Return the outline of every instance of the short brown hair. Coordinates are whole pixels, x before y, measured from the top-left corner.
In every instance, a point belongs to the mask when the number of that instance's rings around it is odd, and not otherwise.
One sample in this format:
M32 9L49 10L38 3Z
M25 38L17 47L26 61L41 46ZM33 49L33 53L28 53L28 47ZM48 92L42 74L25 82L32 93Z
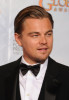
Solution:
M20 34L21 34L21 33L23 29L23 26L22 28L24 21L28 18L38 18L36 19L43 18L48 18L50 21L52 25L52 29L53 28L53 24L54 22L52 17L50 13L47 12L44 8L39 6L33 5L34 6L30 6L23 9L18 13L14 21L14 32Z

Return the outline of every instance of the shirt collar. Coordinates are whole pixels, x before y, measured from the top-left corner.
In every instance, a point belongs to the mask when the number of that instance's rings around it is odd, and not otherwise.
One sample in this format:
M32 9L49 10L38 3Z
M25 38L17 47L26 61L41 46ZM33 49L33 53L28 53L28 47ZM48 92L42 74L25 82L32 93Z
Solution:
M23 63L27 65L31 65L32 66L37 64L39 63L34 64L30 64L26 62L23 56L22 55L21 63Z

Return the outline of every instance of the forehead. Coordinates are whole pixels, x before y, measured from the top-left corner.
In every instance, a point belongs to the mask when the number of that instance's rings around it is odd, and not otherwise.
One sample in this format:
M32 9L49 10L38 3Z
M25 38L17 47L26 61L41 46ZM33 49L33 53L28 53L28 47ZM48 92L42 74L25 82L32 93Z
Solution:
M50 20L47 18L37 19L29 18L31 19L26 19L24 23L23 24L23 29L22 33L25 34L37 32L42 34L43 32L43 34L51 30L52 30L52 26Z
M46 26L47 27L52 27L52 25L49 19L47 18L38 18L40 19L34 18L29 18L25 20L23 24L24 29L25 28L28 27L26 28L30 27L28 28L32 27L30 28L35 27L39 27L37 26L41 27L45 26L44 27Z

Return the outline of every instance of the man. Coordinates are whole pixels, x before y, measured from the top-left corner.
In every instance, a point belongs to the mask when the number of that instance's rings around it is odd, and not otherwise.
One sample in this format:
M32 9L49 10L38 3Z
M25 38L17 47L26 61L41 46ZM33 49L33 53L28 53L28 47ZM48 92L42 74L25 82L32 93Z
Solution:
M13 62L2 66L0 68L0 80L1 78L0 85L0 100L69 100L69 68L66 66L60 64L55 61L49 57L50 54L52 50L53 44L53 22L54 24L51 14L47 13L44 8L37 6L30 6L20 11L16 17L14 22L15 38L16 42L22 47L23 51L23 56L16 61Z

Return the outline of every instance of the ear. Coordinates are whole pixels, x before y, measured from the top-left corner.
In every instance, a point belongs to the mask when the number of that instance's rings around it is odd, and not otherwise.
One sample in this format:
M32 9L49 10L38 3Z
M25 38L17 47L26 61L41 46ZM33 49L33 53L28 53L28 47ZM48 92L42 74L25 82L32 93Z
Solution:
M16 41L19 46L22 46L21 39L21 38L20 34L16 33L14 35Z

